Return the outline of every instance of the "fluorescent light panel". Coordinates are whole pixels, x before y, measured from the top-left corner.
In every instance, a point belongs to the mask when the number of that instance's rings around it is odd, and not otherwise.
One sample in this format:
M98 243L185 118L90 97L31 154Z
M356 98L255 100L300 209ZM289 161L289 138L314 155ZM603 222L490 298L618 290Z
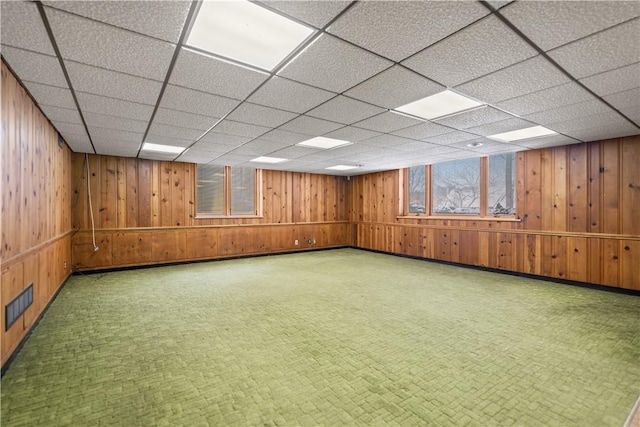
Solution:
M325 169L330 170L337 170L342 171L354 169L359 167L358 166L342 165L335 165L337 166L333 166L325 168Z
M203 1L187 41L187 44L216 54L268 70L272 70L277 65L309 36L314 30L245 0L234 1Z
M316 137L311 139L301 142L295 145L304 146L317 148L328 149L333 148L345 145L351 144L351 142L347 141L329 138L323 137Z
M261 156L254 159L250 160L251 162L268 163L275 164L284 162L289 160L290 159L281 158L269 157L265 156Z
M185 147L172 146L168 145L157 144L145 142L142 147L142 151L149 151L169 153L173 153L177 154L182 153L185 149Z
M397 108L395 110L430 120L438 118L484 105L481 103L451 91L446 90L439 93L413 102Z
M553 135L558 133L554 131L549 129L542 126L534 126L532 127L526 128L518 130L506 132L489 136L487 137L501 142L510 142L546 136Z

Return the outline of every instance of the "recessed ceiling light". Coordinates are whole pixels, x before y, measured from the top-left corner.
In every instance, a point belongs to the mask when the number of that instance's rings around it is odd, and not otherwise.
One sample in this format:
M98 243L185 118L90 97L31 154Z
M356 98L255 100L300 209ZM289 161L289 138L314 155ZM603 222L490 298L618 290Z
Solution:
M319 148L328 149L340 146L351 144L351 142L347 141L329 138L323 137L316 137L296 144L300 146L305 146Z
M147 151L161 152L168 153L173 153L177 154L182 153L185 149L185 147L172 146L168 145L164 145L145 142L142 147L142 150Z
M483 145L481 142L473 142L466 145L469 147L470 147L474 148L479 147Z
M195 47L229 58L268 70L272 70L313 32L312 29L268 10L258 5L245 0L234 1L203 1L186 44Z
M289 160L290 159L261 156L254 159L250 160L251 162L268 163L275 164L284 162Z
M430 120L484 105L481 103L451 91L446 90L439 93L413 102L397 108L395 110Z
M556 134L557 132L544 127L539 125L531 127L513 131L506 132L489 136L487 137L501 142L509 142L540 137Z
M325 169L330 170L337 170L342 171L354 169L359 167L358 166L344 165L335 165L337 166L333 166L325 168Z

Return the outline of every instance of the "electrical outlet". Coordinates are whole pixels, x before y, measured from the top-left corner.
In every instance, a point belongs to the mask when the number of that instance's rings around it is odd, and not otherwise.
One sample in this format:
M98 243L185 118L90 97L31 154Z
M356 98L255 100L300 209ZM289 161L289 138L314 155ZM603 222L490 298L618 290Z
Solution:
M67 266L67 262L64 262L63 265L63 266L66 271Z
M313 239L308 239L308 244L313 244L313 242L314 244Z
M299 241L297 240L298 239L294 240L294 245L297 246L299 245Z

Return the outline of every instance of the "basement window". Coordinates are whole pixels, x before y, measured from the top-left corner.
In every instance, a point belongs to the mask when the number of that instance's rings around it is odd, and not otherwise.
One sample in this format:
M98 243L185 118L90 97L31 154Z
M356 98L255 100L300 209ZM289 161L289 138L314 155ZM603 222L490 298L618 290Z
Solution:
M440 217L448 215L482 217L514 217L516 213L516 170L515 153L505 153L481 158L463 159L423 166L423 165L406 168L405 180L406 184L404 215L422 215Z
M198 218L258 216L259 185L258 186L260 170L255 168L247 167L236 167L202 164L197 166L196 181L196 212Z

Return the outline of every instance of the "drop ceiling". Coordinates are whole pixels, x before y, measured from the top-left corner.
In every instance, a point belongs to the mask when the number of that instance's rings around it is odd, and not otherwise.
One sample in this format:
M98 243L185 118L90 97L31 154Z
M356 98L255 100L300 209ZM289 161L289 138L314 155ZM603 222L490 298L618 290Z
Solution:
M273 69L260 69L188 46L189 33L202 5L197 1L1 1L1 54L74 152L237 166L260 165L249 161L260 156L285 158L289 161L263 167L271 169L349 175L429 163L640 134L640 1L328 1L261 1L254 4L309 28L312 34ZM482 107L432 120L400 114L394 109L448 89L482 103ZM493 141L487 136L539 125L558 132L551 136L508 143ZM329 150L295 145L318 136L352 142ZM141 150L144 141L187 148L179 155ZM337 165L358 166L346 171L325 169Z

